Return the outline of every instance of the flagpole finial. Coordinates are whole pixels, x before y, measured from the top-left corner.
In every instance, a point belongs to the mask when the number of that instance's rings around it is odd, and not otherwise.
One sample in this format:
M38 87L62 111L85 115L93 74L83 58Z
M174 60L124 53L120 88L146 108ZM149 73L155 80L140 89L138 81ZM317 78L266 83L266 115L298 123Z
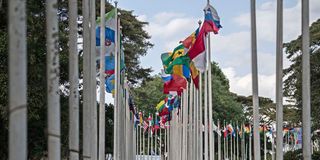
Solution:
M210 0L207 0L207 4L211 3L210 2Z
M199 27L201 25L202 21L200 20L198 21Z
M118 1L114 1L116 7L117 7Z

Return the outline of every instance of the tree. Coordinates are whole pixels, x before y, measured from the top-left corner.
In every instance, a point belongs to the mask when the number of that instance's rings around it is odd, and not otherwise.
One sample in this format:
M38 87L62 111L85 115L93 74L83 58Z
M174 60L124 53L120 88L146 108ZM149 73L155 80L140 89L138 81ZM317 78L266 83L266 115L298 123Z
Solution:
M301 53L302 39L300 35L298 38L288 43L284 44L285 52L287 57L292 63L288 68L284 69L284 78L285 76L284 85L284 96L288 97L290 102L294 103L298 109L299 120L303 119L301 118L302 113L301 111L302 107L302 57ZM319 109L320 103L320 48L319 50L320 42L320 19L311 25L310 30L310 70L311 78L310 76L311 82L311 106L312 122L312 126L313 130L320 128L320 107Z
M241 104L236 101L236 96L229 91L229 82L228 80L219 67L217 63L212 63L212 78L213 104L213 118L215 121L219 119L221 120L234 121L241 121L243 117ZM165 96L163 93L163 83L159 75L155 75L150 81L147 81L139 86L133 89L133 93L137 107L146 113L155 113L155 107L159 102L165 98Z
M45 0L28 0L26 5L27 11L27 56L28 58L27 71L28 121L28 155L30 159L40 159L46 155L47 142L46 137L47 114L46 99L46 56L45 5ZM121 24L123 28L123 32L125 53L126 67L130 71L128 78L132 84L148 80L151 68L141 68L139 60L140 57L146 55L146 51L153 45L149 42L150 37L143 28L148 23L139 21L133 14L132 11L120 10L121 14ZM4 159L8 159L8 98L8 31L7 27L8 17L7 13L8 7L8 1L0 1L0 12L0 67L0 135L0 157ZM61 49L59 53L60 57L60 83L63 85L68 83L68 48L67 44L68 24L68 12L67 1L59 0L58 6L59 26L59 44ZM61 132L62 154L65 157L68 153L68 95L61 94ZM108 114L113 111L108 107L106 120L112 119L113 114ZM82 57L79 58L80 74L82 76ZM111 10L111 5L106 3L107 11ZM112 132L106 132L108 138L112 137ZM109 127L113 122L108 121L105 127ZM79 23L79 34L82 35L81 25ZM79 1L79 13L81 13L81 1ZM97 11L97 16L100 13L97 5ZM80 91L80 97L82 97L82 91ZM107 148L106 151L113 150ZM113 143L108 141L107 144ZM98 0L96 4L99 5Z

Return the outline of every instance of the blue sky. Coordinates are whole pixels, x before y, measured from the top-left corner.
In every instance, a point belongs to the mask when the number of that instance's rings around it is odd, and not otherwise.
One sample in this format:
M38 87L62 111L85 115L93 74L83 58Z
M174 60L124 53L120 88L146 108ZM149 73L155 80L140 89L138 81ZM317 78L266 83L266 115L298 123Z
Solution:
M183 39L196 29L198 20L203 20L203 9L207 3L206 0L198 1L200 0L118 0L118 6L123 9L129 10L133 10L135 15L141 20L149 22L149 25L144 28L152 35L151 41L155 46L148 51L148 55L141 58L142 66L150 67L154 70L153 74L159 73L162 67L160 57L161 53L173 50L176 45L177 47L179 41ZM250 0L211 0L210 3L215 7L219 14L221 19L221 23L223 27L218 35L214 35L211 41L212 51L211 51L213 60L217 62L224 72L230 81L230 88L232 92L243 95L251 95L250 33L250 14L249 10L250 4ZM258 53L259 90L259 94L274 99L275 91L275 53L276 20L276 0L257 0ZM295 38L300 34L301 26L301 0L284 0L284 41L287 42ZM310 0L310 18L311 22L320 18L320 0ZM284 58L284 66L291 64Z

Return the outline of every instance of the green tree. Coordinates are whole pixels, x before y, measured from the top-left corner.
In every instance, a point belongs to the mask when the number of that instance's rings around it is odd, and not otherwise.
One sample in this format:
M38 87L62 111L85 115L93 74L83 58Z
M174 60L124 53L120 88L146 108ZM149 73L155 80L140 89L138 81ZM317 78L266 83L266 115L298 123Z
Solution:
M45 7L45 0L28 0L26 5L27 9L27 54L28 59L27 70L27 74L28 118L28 155L30 159L39 159L45 156L47 144L46 137L47 114L46 99L46 54ZM145 55L147 50L153 45L149 42L150 37L143 28L148 23L139 21L133 14L132 11L120 10L121 14L121 22L124 41L126 66L129 71L128 78L132 84L148 80L151 68L141 68L139 58ZM7 160L8 150L8 60L8 12L8 1L1 1L0 10L0 71L0 153L0 157ZM68 48L67 44L68 24L68 2L63 0L59 0L58 10L59 22L59 44L61 49L59 53L60 57L60 69L60 84L67 84L68 80ZM61 132L62 152L63 158L68 154L68 96L61 93ZM113 110L109 107L106 109L108 122L105 124L109 131L113 124L112 120ZM112 132L106 132L108 147L106 149L107 153L112 151L112 142L108 141L112 136ZM80 57L80 75L82 75L82 57ZM113 6L106 4L107 12ZM79 0L79 12L81 15L81 1ZM82 35L81 22L80 24L79 34ZM97 15L100 13L97 5ZM99 1L96 0L98 6ZM79 92L82 96L82 91Z
M285 76L284 85L284 95L289 98L291 102L295 103L297 108L298 108L297 112L300 120L302 119L301 115L302 103L302 59L301 53L302 39L300 35L298 38L288 43L284 44L285 52L287 57L292 63L288 68L284 69L284 78ZM310 30L310 56L311 90L311 100L312 126L313 129L318 129L320 126L320 108L317 106L320 106L320 48L319 50L320 42L320 19L311 25Z

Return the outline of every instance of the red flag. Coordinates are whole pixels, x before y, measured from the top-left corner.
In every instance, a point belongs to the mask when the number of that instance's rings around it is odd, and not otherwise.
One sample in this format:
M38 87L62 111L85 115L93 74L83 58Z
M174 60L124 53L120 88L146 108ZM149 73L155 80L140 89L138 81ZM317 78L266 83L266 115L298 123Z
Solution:
M164 84L164 91L162 91L166 94L169 94L170 91L175 91L179 94L180 96L183 91L183 89L185 89L187 84L186 79L183 78L177 75L174 75L173 73L171 80L165 83Z

